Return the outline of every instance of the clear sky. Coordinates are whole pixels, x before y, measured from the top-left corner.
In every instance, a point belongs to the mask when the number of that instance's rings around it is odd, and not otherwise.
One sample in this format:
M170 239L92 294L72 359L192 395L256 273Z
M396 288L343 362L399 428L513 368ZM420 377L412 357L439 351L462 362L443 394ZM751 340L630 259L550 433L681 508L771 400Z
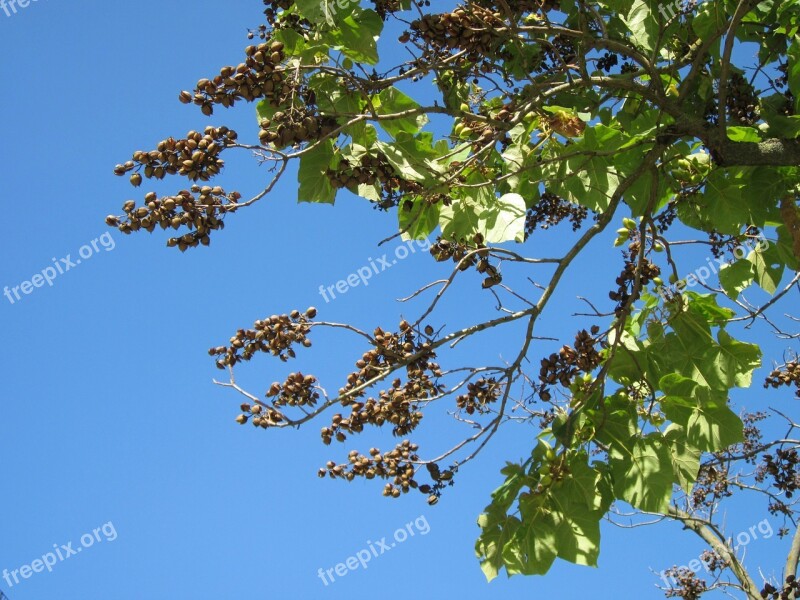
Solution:
M506 459L520 460L530 451L535 429L512 425L458 478L457 485L433 508L418 493L387 501L375 482L344 483L318 479L315 471L329 459L344 460L349 449L393 444L389 432L326 448L319 442L319 422L299 431L261 431L234 423L240 398L211 384L220 374L205 351L260 317L315 305L326 320L392 328L409 308L393 302L423 282L450 274L419 250L370 282L328 303L317 292L397 247L394 242L379 250L376 243L396 230L394 217L370 209L364 202L344 195L335 207L296 205L295 172L290 172L267 200L230 218L210 248L181 253L165 247L163 234L125 236L104 226L103 218L146 191L175 192L184 184L174 180L132 192L126 181L112 176L113 165L171 135L177 137L209 123L226 124L255 141L256 123L251 105L209 119L177 102L177 93L226 64L239 63L247 27L262 22L260 0L76 1L37 0L7 17L0 7L0 58L2 145L0 152L0 286L16 286L47 269L56 277L17 300L0 299L0 571L32 566L27 578L0 584L11 600L132 600L446 598L662 598L655 571L696 558L702 548L673 524L623 531L606 523L599 570L558 563L547 578L499 578L488 586L473 554L477 516L503 478L498 472ZM603 300L620 262L599 262L592 251L576 266L577 280L561 292L539 334L568 339L580 325L565 318L581 308L577 294ZM322 338L301 366L334 390L364 349L354 338ZM495 314L493 299L471 275L437 319L449 327ZM268 176L249 156L230 156L221 184L249 196L264 186ZM415 439L429 457L466 431L447 418L435 418ZM490 335L491 342L458 355L496 360L513 356L522 332L511 329ZM781 545L763 532L747 546L748 562L771 572L779 563ZM385 539L390 550L327 584L317 575ZM259 394L285 374L280 365L261 360L242 372L242 384ZM733 532L756 525L765 515L761 505L730 514ZM531 240L528 253L555 254L565 232ZM763 337L767 356L779 356L784 346ZM533 358L550 353L557 342L538 342Z

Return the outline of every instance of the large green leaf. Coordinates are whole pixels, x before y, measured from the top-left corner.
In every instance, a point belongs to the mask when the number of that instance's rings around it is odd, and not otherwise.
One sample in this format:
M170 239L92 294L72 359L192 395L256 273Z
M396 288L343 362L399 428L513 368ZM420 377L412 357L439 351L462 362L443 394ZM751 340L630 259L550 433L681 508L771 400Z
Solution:
M651 3L645 0L634 0L630 12L622 19L630 30L632 39L634 43L647 53L652 52L658 36L659 28L659 24L655 16Z
M758 246L748 255L747 260L752 264L753 268L754 279L763 290L769 294L774 294L780 284L784 269L784 265L778 252L777 246L770 242L765 250Z
M328 140L317 145L301 157L298 173L299 188L298 193L298 202L334 203L336 195L336 190L331 184L325 173L332 165L334 154L334 146L332 141Z
M567 465L569 475L553 483L542 493L523 493L519 499L519 517L507 513L514 498L519 492L524 481L532 481L532 474L542 465L547 446L540 443L533 453L533 463L527 477L520 472L517 465L507 467L504 471L508 476L506 482L493 493L493 501L479 519L481 534L476 544L476 551L487 579L492 580L504 566L508 574L542 574L548 571L556 557L581 565L596 565L599 553L600 539L599 521L608 509L611 499L603 490L600 472L589 465L586 454L580 451L569 458Z
M356 61L372 65L377 64L379 59L377 51L377 39L383 29L383 22L375 11L371 10L356 9L352 14L343 19L337 20L337 28L328 34L333 41L336 48L346 56Z
M459 239L472 237L477 233L482 234L486 242L495 243L510 241L524 241L525 219L527 209L525 201L520 194L508 193L499 198L485 197L466 197L454 202L449 206L441 206L439 219L443 236L448 239Z
M390 87L381 91L373 100L373 104L378 115L382 116L396 114L420 108L419 104L411 98L394 87ZM397 137L398 132L403 132L413 135L417 134L428 121L426 114L418 114L397 119L381 119L380 123L383 129L393 137Z
M617 497L642 510L652 512L663 512L667 510L671 496L674 477L670 451L661 434L653 434L637 440L629 452L624 452L614 449L609 453L614 484L614 492Z
M729 263L721 267L719 274L720 283L728 296L732 299L736 299L738 295L753 283L755 276L753 269L753 264L747 260L739 260L733 263Z
M690 493L699 471L701 452L698 448L689 442L684 428L672 423L664 432L664 437L669 447L675 479L685 492Z

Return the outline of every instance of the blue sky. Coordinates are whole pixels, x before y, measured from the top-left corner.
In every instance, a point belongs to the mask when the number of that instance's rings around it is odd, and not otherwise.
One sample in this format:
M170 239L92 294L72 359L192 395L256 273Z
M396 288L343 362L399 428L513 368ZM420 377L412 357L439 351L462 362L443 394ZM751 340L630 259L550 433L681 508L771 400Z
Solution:
M190 0L122 2L38 0L8 17L0 10L0 78L7 84L1 105L4 145L0 153L0 200L5 210L0 225L0 286L16 286L51 266L65 271L13 303L0 296L0 569L15 570L51 552L87 546L45 571L1 588L13 600L242 599L459 597L469 599L528 597L661 598L652 570L688 562L702 549L674 524L623 531L606 524L599 570L558 563L547 578L500 578L487 586L473 553L477 516L500 481L503 461L526 457L536 431L528 426L510 426L460 475L456 486L433 508L415 493L394 501L381 498L379 485L320 480L315 473L328 459L344 460L350 448L392 443L387 434L327 448L319 442L319 422L299 431L263 431L235 424L239 398L211 383L220 374L205 351L260 317L315 305L325 320L391 327L415 308L394 303L423 282L449 275L449 266L436 264L420 251L329 304L317 292L398 246L394 241L380 250L376 243L395 231L394 217L370 209L363 200L343 196L335 207L297 205L293 170L266 200L231 217L210 248L180 253L142 235L126 237L104 225L103 218L149 190L173 194L183 184L168 181L133 192L125 180L112 176L113 165L161 140L211 123L224 124L255 140L256 121L250 105L209 118L177 102L177 93L223 65L239 63L247 27L261 23L261 2ZM577 294L603 299L620 265L589 252L575 267L576 281L559 292L538 334L567 338L579 327L565 318L581 308ZM351 338L321 338L302 367L335 387L365 348ZM438 321L449 327L497 314L475 275L458 284ZM416 535L326 586L317 571L329 569L409 524ZM263 187L269 175L243 154L230 156L221 184L250 196ZM457 354L474 360L508 358L519 347L520 330L492 332L487 342ZM437 418L414 439L432 454L465 431L446 418ZM259 394L285 373L270 361L258 361L241 372L241 384ZM763 534L748 546L748 560L769 570L778 563L781 547ZM528 253L555 254L563 239L551 232L530 242ZM754 525L765 517L745 507L729 517L734 532ZM783 344L755 335L768 356L781 356ZM534 356L549 354L556 342L540 342Z

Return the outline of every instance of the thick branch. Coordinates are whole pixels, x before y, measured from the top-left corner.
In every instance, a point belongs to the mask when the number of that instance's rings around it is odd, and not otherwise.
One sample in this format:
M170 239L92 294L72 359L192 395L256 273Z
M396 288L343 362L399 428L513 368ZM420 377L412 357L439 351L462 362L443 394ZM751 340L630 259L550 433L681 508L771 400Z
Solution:
M798 563L800 560L800 527L798 527L795 532L785 568L784 577L792 577L796 576Z
M730 568L741 585L743 591L749 600L761 600L757 585L721 535L717 535L708 522L697 518L675 507L671 507L667 513L670 517L683 523L685 527L697 534L702 539L729 564Z
M774 138L757 143L753 142L735 142L725 139L709 144L712 155L717 163L722 167L741 166L796 166L800 164L800 140L794 139L790 140Z

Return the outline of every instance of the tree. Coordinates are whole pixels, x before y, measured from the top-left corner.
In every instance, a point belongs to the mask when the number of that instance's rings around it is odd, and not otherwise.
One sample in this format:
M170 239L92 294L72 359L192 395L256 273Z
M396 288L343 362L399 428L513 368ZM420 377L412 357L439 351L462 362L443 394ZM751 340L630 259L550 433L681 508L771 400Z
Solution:
M343 442L372 427L385 427L402 440L389 450L352 451L344 463L329 462L318 474L336 479L378 479L389 498L417 489L434 505L517 409L538 434L527 460L505 465L503 482L481 516L476 552L486 576L546 573L556 558L587 565L597 564L601 521L630 506L639 514L678 521L710 546L703 560L716 578L710 584L686 569L669 570L666 594L693 600L711 589L737 590L747 598L800 596L795 578L800 550L800 532L797 528L780 580L760 580L748 572L720 520L720 507L734 492L765 497L768 510L794 527L800 426L791 416L774 412L787 431L764 436L765 412L732 411L730 395L737 388L750 388L762 359L760 347L742 338L757 323L790 341L795 318L774 313L779 302L799 289L800 231L800 0L660 4L654 0L574 1L476 0L435 13L428 1L392 0L264 0L266 23L250 31L244 60L180 94L181 102L197 105L206 116L241 103L256 103L259 129L249 142L224 125L165 140L114 169L138 187L144 178L187 177L192 186L166 198L151 192L106 221L121 232L175 230L166 245L182 250L210 243L228 217L264 198L296 162L299 202L331 203L346 190L398 219L398 236L408 240L438 235L430 254L437 261L454 263L445 279L421 286L411 297L432 297L417 319L373 330L318 319L316 308L263 318L209 352L231 378L220 383L245 397L237 421L266 429L301 426L324 418L323 443ZM614 221L622 269L606 299L586 299L591 323L539 361L536 324L543 315L560 316L550 301L580 254L601 251ZM299 371L270 386L264 398L236 384L235 367L262 354L291 362L324 329L356 335L366 350L335 392ZM469 269L482 274L474 292L495 295L499 313L491 318L449 331L436 321L440 303ZM455 345L512 324L520 327L520 345L505 365L443 365ZM237 150L250 152L272 173L270 183L252 199L207 183L224 168L221 154ZM472 431L450 449L425 457L409 438L430 412L443 405ZM526 256L540 230L561 225L572 246L559 257ZM780 356L764 387L800 386L798 359ZM687 248L700 248L711 255L690 275ZM521 288L529 276L544 280L532 298ZM524 273L518 287L503 276L513 267ZM749 58L745 44L756 44L757 58Z

